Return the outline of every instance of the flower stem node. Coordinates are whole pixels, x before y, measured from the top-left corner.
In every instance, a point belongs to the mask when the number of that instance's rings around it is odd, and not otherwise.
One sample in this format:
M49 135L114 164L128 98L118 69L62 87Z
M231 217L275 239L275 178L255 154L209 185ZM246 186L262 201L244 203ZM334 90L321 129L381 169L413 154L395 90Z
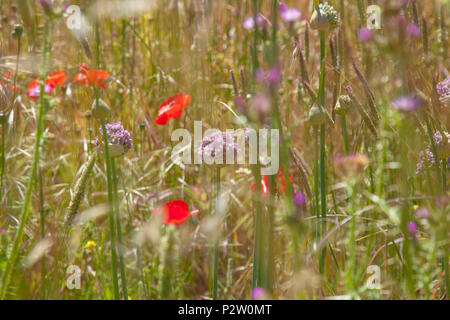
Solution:
M23 27L21 24L16 24L14 27L13 32L12 30L12 35L14 39L19 40L21 37L23 33L24 28Z
M313 125L320 125L324 124L328 120L332 121L332 120L326 109L322 106L318 104L314 103L316 104L313 104L309 111L308 116L308 121Z
M351 109L352 105L352 103L350 97L347 95L340 95L338 99L335 106L335 112L338 114L343 116L347 114L347 112Z
M92 106L91 113L93 117L100 121L107 121L110 115L110 109L108 105L101 99L98 99L93 102Z

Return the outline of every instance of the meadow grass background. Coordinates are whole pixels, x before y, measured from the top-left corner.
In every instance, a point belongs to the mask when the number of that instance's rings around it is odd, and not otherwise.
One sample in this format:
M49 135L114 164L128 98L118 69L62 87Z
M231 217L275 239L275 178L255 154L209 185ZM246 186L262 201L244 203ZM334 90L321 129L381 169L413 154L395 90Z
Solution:
M302 18L289 26L278 16L278 1L204 1L196 0L144 1L148 6L132 13L131 6L120 7L120 1L73 1L87 18L92 29L77 35L67 28L62 11L64 1L52 1L54 13L51 17L39 1L9 1L1 0L0 65L2 75L12 70L9 84L16 83L16 92L2 95L2 146L4 153L0 202L0 270L4 299L114 299L106 169L103 154L99 154L77 214L91 217L69 228L63 223L75 185L89 156L95 151L99 124L89 112L97 97L103 99L111 110L110 122L120 121L133 138L133 149L116 161L123 256L128 299L208 299L212 297L214 244L217 238L218 299L250 299L253 287L264 287L265 297L279 299L359 298L364 299L448 299L449 205L446 160L416 173L421 151L433 147L432 133L449 131L448 103L439 99L435 85L449 76L448 1L328 1L336 9L340 24L335 30L320 32L308 26L315 1L285 1L302 12ZM283 178L293 177L283 193L277 176L269 180L279 184L266 196L251 188L258 176L252 166L224 166L220 171L220 214L216 215L217 169L206 166L175 166L171 160L171 132L179 127L193 131L193 122L202 120L205 128L231 129L269 126L283 129L281 162ZM21 220L36 145L39 104L45 103L39 159L31 188L30 210L16 263L10 261L12 243ZM163 225L151 212L169 200L183 200L200 212L178 227ZM66 83L39 101L26 96L29 81L55 70L66 71ZM160 103L179 91L192 97L181 118L172 120L165 126L154 125ZM110 73L107 90L89 88L72 81L81 63ZM381 30L372 30L374 38L362 42L358 32L366 25L366 7L376 2L382 9ZM392 107L392 100L402 95L420 96L421 109L404 113ZM279 68L281 83L270 88L254 80L255 71ZM242 22L259 11L270 21L266 29L246 30ZM346 94L349 85L353 103L345 118L334 111L337 98ZM315 102L322 104L334 121L311 122L310 111ZM81 289L69 290L66 285L70 264L81 269ZM369 265L380 266L381 289L370 289L366 284ZM250 97L262 93L268 95L269 113L261 113ZM306 193L304 208L293 205L293 194ZM17 23L25 27L20 41L11 35ZM413 36L403 30L413 23L419 27L419 35ZM8 263L12 266L11 280L5 287L4 276ZM342 127L346 127L348 151L345 146ZM259 254L255 278L255 247ZM417 213L419 209L428 211L427 217ZM125 298L121 281L119 298ZM237 96L248 102L239 106ZM405 16L405 27L397 16ZM231 72L237 81L234 89ZM255 237L255 227L262 232Z

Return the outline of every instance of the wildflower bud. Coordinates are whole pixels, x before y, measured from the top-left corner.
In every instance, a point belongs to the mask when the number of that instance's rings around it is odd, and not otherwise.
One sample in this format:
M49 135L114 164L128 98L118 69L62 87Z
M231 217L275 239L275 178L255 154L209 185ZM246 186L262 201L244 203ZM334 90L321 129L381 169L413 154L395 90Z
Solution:
M92 115L92 116L101 121L105 121L109 118L110 114L110 109L108 105L101 99L98 99L93 102L91 111Z
M12 30L12 35L14 39L19 40L23 33L23 26L19 24L16 24L14 27L13 32Z
M74 190L65 218L65 224L70 225L73 219L77 213L81 202L83 198L85 191L87 183L90 177L97 158L97 153L93 153L87 162L78 181L76 182Z
M313 104L313 105L310 109L308 115L308 120L311 124L316 125L321 125L325 123L328 117L326 111L323 106L317 104Z
M304 210L306 207L306 195L302 192L297 192L294 196L294 203L295 207L299 210Z
M346 115L347 113L350 109L352 105L352 103L350 97L347 95L340 95L335 106L335 112L340 115Z
M408 233L410 236L410 237L415 239L417 237L418 233L418 228L416 223L414 222L409 222L407 228L408 229Z
M320 3L318 7L314 11L312 15L310 20L310 24L313 29L324 31L330 30L330 31L337 27L338 21L337 13L333 7L326 2L324 3Z

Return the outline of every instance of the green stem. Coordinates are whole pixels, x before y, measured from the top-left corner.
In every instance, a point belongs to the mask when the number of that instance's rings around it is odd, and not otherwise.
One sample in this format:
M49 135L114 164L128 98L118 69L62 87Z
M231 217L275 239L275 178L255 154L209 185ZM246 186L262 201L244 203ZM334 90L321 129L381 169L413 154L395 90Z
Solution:
M43 52L43 64L41 69L40 82L40 98L38 108L36 135L31 170L28 179L27 188L25 193L25 197L21 215L19 219L19 225L14 238L13 245L8 258L5 271L2 280L2 286L0 294L0 300L5 299L9 286L13 272L18 260L20 248L24 233L24 229L29 217L31 204L32 192L34 185L41 152L41 143L43 132L45 113L45 95L44 80L46 72L47 59L49 44L49 40L48 36L50 33L49 29L51 21L47 20L44 28L45 40Z
M123 295L125 300L128 300L127 284L126 279L125 266L124 262L122 244L123 244L122 239L122 234L120 218L118 190L117 176L116 173L115 159L113 157L111 160L111 164L114 195L114 204L115 218L117 227L118 247L119 258L121 278Z
M4 114L0 114L0 120L2 127L1 149L0 162L0 203L1 203L4 186L3 182L6 162L6 157L5 153L6 145L5 147L6 140L7 118L9 111ZM13 110L17 89L16 91L17 78L19 66L20 55L21 45L21 39L19 36L18 41L18 45L16 59L17 60L16 64L16 68L14 77L13 92L13 97L11 101L11 106L10 110Z
M2 192L4 188L4 182L3 184L5 167L6 162L5 147L6 139L5 139L7 128L7 119L6 115L0 115L0 120L2 128L1 131L1 136L0 167L0 202L1 204L2 196Z
M217 300L218 280L218 256L219 242L219 238L217 237L214 244L214 251L213 256L214 254L213 269L213 275L212 294L213 300ZM216 195L215 212L216 218L219 218L220 194L221 193L220 186L220 167L218 166L216 170Z
M110 242L112 262L112 272L114 291L114 297L116 300L120 299L119 291L119 287L117 273L117 261L116 246L114 212L113 201L113 197L111 173L111 159L109 153L109 149L107 133L105 125L103 121L102 121L101 125L103 133L103 140L105 155L105 159L107 175L108 200L109 206L109 212L110 234Z
M326 151L325 146L325 136L326 124L322 124L320 127L320 158L319 169L320 183L321 205L321 235L325 234L326 228L326 188L325 155ZM324 31L320 31L320 70L319 95L319 104L323 107L325 107L325 49L325 35ZM320 257L319 265L319 269L320 273L324 273L324 263L326 251L327 246L324 246Z
M44 195L43 186L42 167L39 171L39 187L40 209L40 234L41 240L45 240L45 208ZM41 295L42 299L46 299L46 284L45 280L46 276L46 257L47 256L43 255L41 263L42 282L41 287L42 285L42 289Z
M350 226L348 241L349 256L348 258L345 277L345 286L347 293L354 293L356 288L355 287L356 265L356 217L355 213L356 203L355 193L356 187L355 181L349 180L347 183L348 197L349 201L348 210L348 214L351 215Z
M345 155L348 155L349 153L349 146L347 129L346 120L346 116L344 115L343 114L340 118L341 126L342 130L342 134L344 141L344 151Z
M260 286L260 277L261 253L262 245L261 241L262 225L262 216L261 193L261 183L260 166L256 165L253 171L256 187L255 191L256 193L254 203L256 211L255 216L254 246L253 267L252 287L253 289Z

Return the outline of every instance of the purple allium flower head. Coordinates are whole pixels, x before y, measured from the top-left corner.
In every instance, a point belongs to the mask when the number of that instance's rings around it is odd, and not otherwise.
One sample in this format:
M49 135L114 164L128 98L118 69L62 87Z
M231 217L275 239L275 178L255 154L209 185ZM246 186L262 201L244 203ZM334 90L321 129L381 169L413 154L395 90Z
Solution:
M302 192L297 192L294 196L294 203L297 209L304 209L306 205L306 195Z
M263 288L259 287L255 287L252 292L252 299L259 300L259 299L263 299L265 294L265 290Z
M414 37L419 37L420 35L420 28L415 24L410 24L407 28L407 30L406 31L409 36Z
M392 106L396 109L401 111L406 112L414 111L420 108L422 104L422 100L418 97L409 95L410 96L401 96L397 98L392 101Z
M365 28L361 28L359 32L359 39L364 42L369 41L373 39L373 33L370 29L363 27Z
M418 228L416 223L414 222L409 222L407 226L408 231L409 235L413 238L417 238L416 237L418 233Z
M227 159L226 157L227 153L232 153L235 160L234 155L238 154L239 147L235 140L234 136L227 132L218 131L204 137L197 151L202 157L205 156L214 158L218 154L219 156L221 151L223 159L221 164L225 164Z
M258 14L257 17L256 22L257 26L265 30L266 29L267 29L269 23L268 22L267 18L265 18L262 14ZM254 18L253 17L249 17L245 19L243 23L244 28L248 30L251 30L256 27L255 26Z
M132 140L128 131L124 129L120 122L115 122L117 123L106 124L105 127L108 137L108 144L111 148L110 149L111 156L117 156L122 155L127 152L132 148ZM103 131L101 127L100 129L101 138L103 142ZM98 136L97 138L96 145L99 145Z
M450 76L444 80L440 82L436 85L436 89L440 99L446 101L450 100Z
M301 14L302 13L298 10L294 8L290 8L286 5L284 3L280 3L279 7L280 15L283 21L287 23L292 23L296 21L300 18Z

